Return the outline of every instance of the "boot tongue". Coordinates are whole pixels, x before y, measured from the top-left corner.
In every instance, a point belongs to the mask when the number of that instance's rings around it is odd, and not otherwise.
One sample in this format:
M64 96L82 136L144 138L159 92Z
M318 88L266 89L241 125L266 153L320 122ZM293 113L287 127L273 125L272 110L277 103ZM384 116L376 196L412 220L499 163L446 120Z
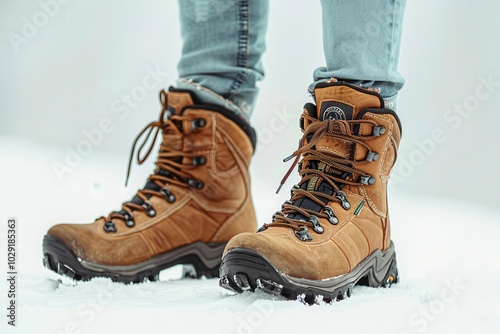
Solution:
M338 82L333 83L328 83L318 84L314 90L313 94L315 98L317 109L317 118L322 121L327 120L351 120L355 119L360 111L366 108L382 108L384 103L380 95L374 92L369 90Z

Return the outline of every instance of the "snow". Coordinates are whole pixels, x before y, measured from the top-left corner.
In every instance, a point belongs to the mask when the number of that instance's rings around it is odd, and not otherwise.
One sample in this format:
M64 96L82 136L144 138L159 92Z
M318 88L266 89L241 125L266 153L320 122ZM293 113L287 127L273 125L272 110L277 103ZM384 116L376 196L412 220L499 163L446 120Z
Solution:
M60 184L50 167L56 152L55 148L13 137L0 137L0 155L5 159L0 168L1 204L0 220L13 215L19 220L18 237L19 243L18 326L14 329L6 325L5 315L0 326L0 333L135 333L156 330L175 333L273 333L286 332L295 333L313 331L356 333L428 333L461 332L492 333L500 329L500 289L495 287L500 268L496 265L500 248L497 240L500 230L498 210L469 203L430 197L420 197L392 189L390 195L393 240L396 246L401 282L388 289L356 287L352 298L335 304L306 306L296 301L287 301L260 292L237 295L218 287L217 279L179 280L181 268L173 268L163 273L159 282L130 285L114 283L106 279L95 279L90 282L75 283L43 268L41 258L41 241L47 229L55 222L75 220L80 221L90 220L115 208L141 185L150 166L134 168L130 188L122 188L126 159L111 158L99 151L95 152ZM288 194L273 195L275 184L254 177L253 192L260 223L265 222ZM6 268L6 229L3 223L0 232L0 268ZM0 305L5 311L7 284L3 278L0 285ZM257 155L251 168L254 175L266 157ZM292 179L285 187L291 187Z

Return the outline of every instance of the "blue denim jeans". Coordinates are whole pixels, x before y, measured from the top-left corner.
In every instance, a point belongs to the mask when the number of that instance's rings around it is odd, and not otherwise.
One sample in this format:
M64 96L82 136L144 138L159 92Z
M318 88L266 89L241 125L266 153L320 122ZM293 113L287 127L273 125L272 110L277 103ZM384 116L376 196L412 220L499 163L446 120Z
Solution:
M386 106L395 109L397 94L404 84L404 78L398 71L398 66L402 27L406 0L322 0L323 42L326 65L315 70L313 75L315 82L331 78L335 78L365 87L377 89L386 101Z
M182 56L178 65L179 79L176 86L195 90L202 102L221 105L249 118L252 112L258 92L257 82L265 77L261 59L265 49L265 38L268 16L268 0L179 0L181 31L183 41ZM335 78L362 86L377 89L388 103L387 107L395 108L396 95L404 83L404 79L398 71L398 62L405 0L322 0L323 40L326 65L316 69L313 74L315 82ZM319 35L311 31L311 36Z
M265 77L261 59L265 49L265 36L267 27L268 11L268 0L179 0L181 27L181 33L183 41L182 56L178 65L179 79L176 85L181 88L191 88L196 90L199 97L207 103L221 104L230 109L240 112L249 117L258 93L257 82Z

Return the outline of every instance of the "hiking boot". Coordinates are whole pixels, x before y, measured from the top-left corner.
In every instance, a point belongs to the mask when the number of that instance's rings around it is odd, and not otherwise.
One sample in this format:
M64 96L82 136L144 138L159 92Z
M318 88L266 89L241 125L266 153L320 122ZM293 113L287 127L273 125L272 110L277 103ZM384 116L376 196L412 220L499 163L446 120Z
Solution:
M220 271L220 286L236 292L253 291L257 288L290 299L298 299L309 304L339 300L352 296L352 286L359 284L375 287L388 286L398 281L398 276L394 246L391 241L387 201L387 183L391 169L394 165L401 136L401 124L394 111L384 108L384 101L378 93L355 86L330 80L316 85L313 92L316 104L306 103L301 119L302 137L299 147L286 161L295 157L295 161L287 174L298 164L301 181L291 189L291 198L283 204L281 210L273 215L271 223L263 225L257 233L243 233L233 238L225 249Z
M143 189L138 191L131 201L123 203L121 210L112 212L88 224L61 224L53 226L44 238L43 249L45 267L77 280L88 280L94 277L107 277L120 282L140 282L146 280L158 280L160 270L179 264L187 267L186 275L217 277L222 253L228 241L238 233L256 230L256 220L251 196L248 167L255 148L255 132L242 116L217 106L201 105L192 91L170 88L169 92L161 91L162 110L159 119L151 123L139 134L134 143L129 164L129 172L136 145L140 139L145 137L139 147L137 158L139 164L145 161L154 146L154 140L148 140L151 134L155 140L159 132L163 138L154 173L149 178Z

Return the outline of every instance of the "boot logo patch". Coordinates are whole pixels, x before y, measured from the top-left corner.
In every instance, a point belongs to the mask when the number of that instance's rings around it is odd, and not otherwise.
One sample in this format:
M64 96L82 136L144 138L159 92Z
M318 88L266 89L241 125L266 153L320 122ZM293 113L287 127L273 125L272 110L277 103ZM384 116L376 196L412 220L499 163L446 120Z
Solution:
M342 103L334 101L326 101L322 103L320 116L320 120L348 120L352 119L353 110L352 106Z
M341 108L334 106L327 108L324 113L324 120L346 120L346 116L344 112Z

